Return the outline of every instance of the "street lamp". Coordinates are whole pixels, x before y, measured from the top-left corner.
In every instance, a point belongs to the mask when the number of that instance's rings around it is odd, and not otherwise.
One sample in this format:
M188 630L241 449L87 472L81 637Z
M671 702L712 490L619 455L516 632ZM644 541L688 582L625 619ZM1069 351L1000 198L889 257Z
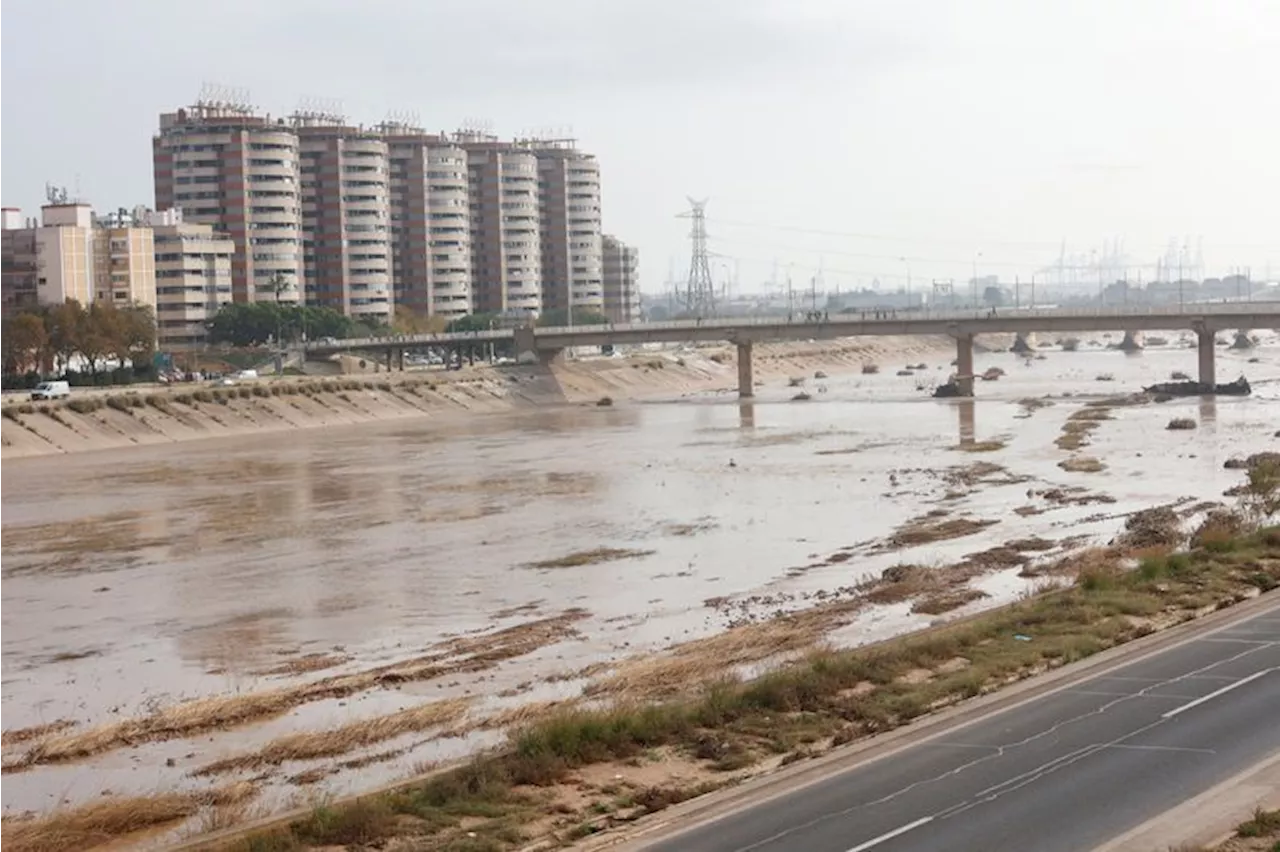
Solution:
M978 270L977 265L978 261L982 256L982 251L977 251L973 259L972 266L971 291L971 307L976 310L978 306Z
M899 260L904 263L906 270L906 306L908 310L912 307L911 300L912 280L910 263L907 257L900 257Z

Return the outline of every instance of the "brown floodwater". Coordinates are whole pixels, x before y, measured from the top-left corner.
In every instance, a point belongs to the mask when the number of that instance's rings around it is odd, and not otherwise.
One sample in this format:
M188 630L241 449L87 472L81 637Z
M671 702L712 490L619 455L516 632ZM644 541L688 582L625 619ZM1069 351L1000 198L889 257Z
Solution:
M903 559L938 565L1016 537L1113 537L1127 511L1185 498L1216 500L1242 476L1222 467L1228 457L1273 448L1280 421L1280 346L1244 353L1220 352L1220 377L1243 373L1257 384L1253 397L1116 407L1082 452L1106 462L1105 473L1066 473L1056 464L1068 455L1053 445L1067 417L1090 399L1133 391L1195 365L1194 350L1170 348L1129 355L1094 348L1029 362L1011 354L979 355L978 370L1000 365L1008 375L978 384L976 401L932 400L890 364L879 374L806 381L812 400L795 403L785 382L763 389L750 405L720 393L676 400L431 418L10 461L3 466L3 718L6 731L69 718L82 726L139 716L192 697L256 691L420 656L437 643L582 608L576 635L479 671L309 703L262 723L5 774L4 811L40 811L103 794L143 793L197 783L190 770L296 730L332 726L456 694L476 697L476 712L577 692L584 682L572 674L593 662L646 652L723 629L730 616L707 599L763 600L770 610L801 605L815 594L866 578ZM877 541L929 508L948 489L938 472L979 460L995 462L1027 480L978 488L955 504L963 514L1000 522L967 538L825 565L820 558L836 549ZM314 789L340 793L401 777L423 762L457 756L495 734L438 740L412 735L365 750L403 753L329 776ZM1014 513L1029 488L1078 485L1116 498L1113 505L1069 506L1026 518ZM929 623L903 605L876 607L838 635L841 642L864 642ZM1007 570L976 580L988 606L1017 597L1029 583ZM637 552L629 558L564 567L532 567L603 546ZM973 440L1005 441L996 453L969 454L955 448ZM306 655L332 666L312 673L287 670ZM1165 431L1176 415L1198 420L1193 432ZM1018 401L1049 394L1054 404L1032 412ZM940 361L921 373L931 383L949 369Z

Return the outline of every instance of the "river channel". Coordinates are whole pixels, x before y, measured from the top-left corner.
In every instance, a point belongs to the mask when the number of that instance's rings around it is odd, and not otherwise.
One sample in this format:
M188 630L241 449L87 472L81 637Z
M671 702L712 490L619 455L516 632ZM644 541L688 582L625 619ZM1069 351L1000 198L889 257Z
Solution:
M1067 473L1057 465L1072 454L1054 446L1066 417L1090 400L1127 393L1195 366L1195 350L1168 347L1131 355L1095 348L1028 361L1007 352L979 355L978 370L999 365L1007 375L978 385L976 401L933 400L891 364L880 373L805 380L806 402L784 381L762 389L751 404L715 392L680 399L419 419L6 462L3 475L3 711L5 731L68 720L84 726L141 716L188 698L251 692L319 675L281 665L299 659L333 659L325 675L395 662L446 640L580 610L574 634L486 670L307 705L265 722L6 774L3 794L5 812L38 811L102 794L144 793L188 783L186 771L281 734L399 709L428 698L470 694L494 708L580 689L565 673L723 630L731 618L707 600L765 598L772 608L863 579L905 558L894 552L812 567L831 550L883 538L939 497L935 472L982 459L1025 479L974 491L963 499L966 515L1000 522L967 538L916 548L912 560L942 563L1019 536L1110 538L1123 525L1122 513L1181 499L1218 500L1242 475L1222 467L1227 458L1274 448L1280 422L1280 347L1273 341L1254 351L1220 354L1219 377L1245 375L1256 385L1253 396L1118 407L1082 452L1106 462L1105 473ZM338 793L403 776L425 760L454 756L477 740L420 745L379 763L328 777L322 789ZM1076 485L1111 496L1113 504L1019 516L1029 488ZM839 634L842 642L866 642L932 621L890 605L874 610ZM1029 583L1008 571L975 580L989 607L1023 594ZM629 558L564 567L536 566L602 547L626 551ZM977 455L963 451L973 441L1001 441L1003 448ZM1194 431L1166 431L1167 421L1180 416L1197 420ZM922 372L933 382L948 368L941 359Z

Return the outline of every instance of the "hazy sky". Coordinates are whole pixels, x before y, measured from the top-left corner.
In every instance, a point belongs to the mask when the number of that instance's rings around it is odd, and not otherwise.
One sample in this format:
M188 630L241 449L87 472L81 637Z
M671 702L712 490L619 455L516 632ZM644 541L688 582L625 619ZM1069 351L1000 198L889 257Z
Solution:
M1202 239L1207 272L1220 275L1239 265L1280 278L1280 0L461 0L220 0L212 5L164 0L5 0L1 14L3 204L37 208L46 180L71 187L100 209L153 202L149 144L159 113L194 101L204 81L248 89L256 105L275 114L289 113L305 98L338 99L353 122L376 123L392 111L412 111L431 130L482 119L501 135L565 126L602 161L605 229L640 247L643 288L661 291L671 263L682 276L688 260L686 196L707 197L716 278L737 267L744 290L770 278L774 261L801 286L822 264L827 285L902 284L909 268L915 288L933 278L997 273L1008 280L1054 262L1061 239L1082 253L1118 236L1145 279L1171 237Z

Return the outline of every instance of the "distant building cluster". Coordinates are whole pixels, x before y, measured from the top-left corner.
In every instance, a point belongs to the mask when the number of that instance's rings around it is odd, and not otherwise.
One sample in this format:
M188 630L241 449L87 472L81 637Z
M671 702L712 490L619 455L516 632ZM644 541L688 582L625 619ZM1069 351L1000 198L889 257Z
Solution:
M221 306L233 300L232 271L236 247L228 237L207 224L185 222L179 210L155 212L142 208L97 217L88 204L54 199L41 208L41 219L24 219L20 210L5 207L1 215L3 314L39 305L58 304L70 299L86 305L96 301L122 306L138 304L154 307L160 345L183 349L204 342L206 326Z
M153 144L156 208L181 208L186 220L208 224L230 235L237 247L233 268L233 293L237 302L279 298L331 307L355 317L389 323L398 308L423 316L455 318L475 312L528 315L571 306L626 321L635 317L635 296L605 276L599 164L594 156L579 150L572 140L504 140L479 132L430 133L404 122L385 122L373 127L352 126L342 116L313 110L275 119L239 105L206 102L162 116Z
M341 116L313 110L277 119L234 103L204 101L162 116L152 150L156 210L96 216L87 204L52 197L37 221L24 219L20 211L5 208L3 224L3 301L6 314L15 306L75 300L154 304L162 347L201 344L207 322L225 303L265 301L330 307L358 320L390 324L398 313L450 320L477 312L529 319L545 311L571 309L601 313L616 323L639 319L638 259L636 249L602 232L600 174L597 159L567 139L503 139L480 132L428 133L403 121L353 127Z

